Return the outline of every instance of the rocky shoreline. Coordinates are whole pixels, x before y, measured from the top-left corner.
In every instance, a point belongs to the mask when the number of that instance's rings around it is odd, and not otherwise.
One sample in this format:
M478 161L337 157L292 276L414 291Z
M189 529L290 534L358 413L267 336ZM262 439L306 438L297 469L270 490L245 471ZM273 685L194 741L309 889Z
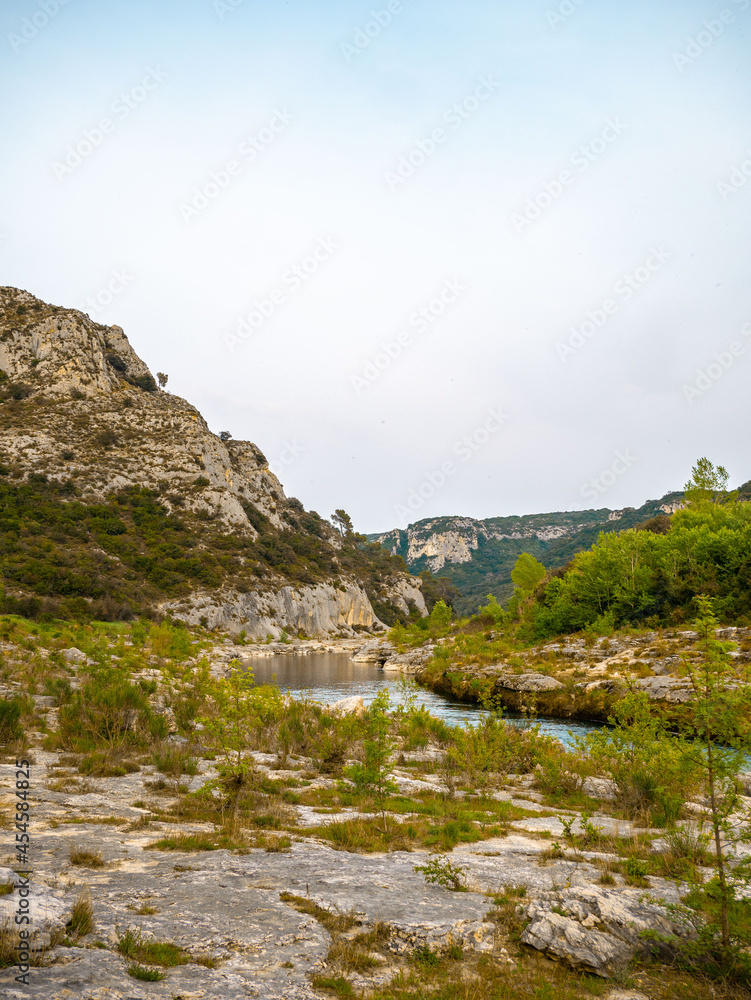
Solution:
M650 950L639 936L644 928L678 931L656 899L677 902L681 888L666 879L650 878L647 892L631 888L618 876L614 887L598 887L603 852L568 852L549 860L549 836L561 837L563 822L538 802L524 779L497 795L529 814L509 825L507 835L455 848L450 858L465 871L469 891L459 893L426 884L415 868L427 855L418 851L368 855L337 851L304 829L353 817L354 809L323 816L309 808L297 808L292 825L298 831L289 847L187 852L153 850L149 845L176 832L175 822L159 820L145 800L154 799L155 767L145 767L135 776L81 780L68 773L57 754L33 751L31 838L33 949L51 949L45 960L52 964L30 969L28 986L15 987L12 968L0 971L5 996L57 1000L74 996L100 1000L146 995L127 973L127 961L117 953L118 942L127 931L183 947L190 960L168 971L164 983L148 983L149 997L310 998L322 995L310 986L310 976L325 969L332 938L319 921L282 901L284 894L305 898L331 914L351 914L358 934L378 925L389 927L389 942L378 952L375 972L351 977L355 988L369 988L397 974L414 949L460 947L469 954L488 954L501 963L514 964L492 913L492 897L524 887L518 910L526 925L521 942L606 977L623 968L637 952ZM62 943L75 901L83 889L92 900L95 931L72 947ZM272 767L273 755L254 754L259 772L275 778L301 777L311 761L292 761L284 772ZM0 809L10 815L15 767L0 766ZM397 768L394 774L403 795L436 785ZM82 846L102 856L96 867L77 866L71 860ZM193 791L216 774L212 764L201 761L200 773L189 781ZM634 835L633 824L601 818L620 838ZM0 917L11 918L17 902L13 894L0 897ZM205 825L182 821L180 833L206 833ZM12 856L7 855L0 881L13 881ZM158 801L159 814L178 800L162 793ZM575 813L558 810L564 819L579 822ZM11 831L6 830L7 850L12 848Z

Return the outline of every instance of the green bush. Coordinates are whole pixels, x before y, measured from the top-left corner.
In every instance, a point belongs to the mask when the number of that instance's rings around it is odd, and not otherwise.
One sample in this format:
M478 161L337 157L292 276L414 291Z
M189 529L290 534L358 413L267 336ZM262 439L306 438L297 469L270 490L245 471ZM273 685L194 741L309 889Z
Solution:
M10 699L0 699L0 743L7 743L13 740L20 739L23 735L23 728L20 722L20 718L23 710L23 704L20 698L12 698Z
M82 687L73 692L71 699L59 710L59 737L64 746L81 751L93 750L102 746L112 748L122 746L127 743L138 744L150 736L166 736L166 726L162 718L152 715L147 696L139 685L131 683L119 667L94 667Z

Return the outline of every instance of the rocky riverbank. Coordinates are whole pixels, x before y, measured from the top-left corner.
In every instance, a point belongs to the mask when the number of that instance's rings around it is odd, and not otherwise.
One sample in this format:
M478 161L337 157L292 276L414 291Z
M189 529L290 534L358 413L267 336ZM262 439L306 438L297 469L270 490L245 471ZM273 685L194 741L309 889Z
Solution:
M550 982L567 998L638 996L609 989L608 980L628 983L633 964L668 957L695 931L671 909L687 892L686 871L703 880L712 876L711 859L700 852L688 862L666 831L625 818L613 780L590 773L568 797L542 779L524 731L514 730L509 759L480 742L474 749L441 723L418 711L378 717L355 705L328 712L316 705L292 703L270 689L246 687L232 662L256 652L257 645L218 641L171 626L39 624L7 619L2 622L2 695L17 699L24 727L0 767L0 929L0 992L14 998L109 1000L129 998L213 998L434 997L426 984L434 974L492 995L537 998ZM431 668L429 646L405 654L373 643L323 641L284 645L284 651L348 651L363 660L385 655L384 666L417 671ZM28 820L30 889L16 876L14 809L19 800L15 759L29 759ZM32 964L22 982L15 979L15 915L28 905ZM695 842L706 804L697 793L687 801L677 830L686 843ZM674 972L649 977L648 1000L671 1000L660 981Z
M512 889L523 931L521 942L606 977L622 969L636 953L650 951L639 932L648 929L678 932L658 899L675 902L681 889L669 880L651 877L643 890L628 886L620 876L607 888L597 885L607 853L567 851L550 858L550 838L563 835L563 821L579 822L567 809L552 816L522 779L497 795L526 814L510 823L504 835L456 848L449 856L462 871L469 891L457 893L426 882L414 868L428 858L422 851L367 855L336 850L319 836L319 825L354 819L358 811L346 808L327 815L312 807L291 807L287 821L293 835L286 841L231 850L155 850L153 845L177 835L211 836L212 826L166 816L180 801L152 766L119 778L80 778L60 754L33 751L31 837L33 945L45 964L29 971L29 986L14 984L14 968L0 971L5 996L53 999L68 997L105 998L146 996L127 972L132 963L118 949L126 934L177 945L186 961L168 970L164 982L148 984L148 997L299 998L319 997L310 977L324 975L334 936L320 920L284 901L285 896L306 900L328 914L351 915L351 937L381 927L383 942L372 949L374 968L349 976L354 988L365 989L387 981L404 968L417 948L440 952L453 947L512 967L516 962L492 900ZM272 755L254 754L259 774L268 778L305 783L312 761L298 759L279 771ZM69 937L72 908L83 891L92 901L94 930L74 943ZM409 796L441 785L435 780L398 767L394 773L401 793ZM0 810L8 817L13 809L14 766L0 767ZM8 828L0 882L13 883L12 831ZM188 784L192 792L217 775L213 763L204 761ZM597 818L616 838L634 836L632 823ZM18 893L0 897L0 913L11 919L18 906ZM319 776L312 782L322 789L335 783Z
M666 630L595 638L570 637L518 651L492 663L487 656L458 656L450 641L438 639L401 652L385 639L374 639L363 645L352 658L380 663L386 670L399 670L415 676L419 683L443 695L467 702L491 701L512 712L606 722L616 701L631 689L645 692L666 719L679 718L692 698L691 684L682 668L684 659L696 656L691 647L698 636L691 630ZM735 644L730 656L740 665L751 663L751 628L729 627L717 630L717 638Z

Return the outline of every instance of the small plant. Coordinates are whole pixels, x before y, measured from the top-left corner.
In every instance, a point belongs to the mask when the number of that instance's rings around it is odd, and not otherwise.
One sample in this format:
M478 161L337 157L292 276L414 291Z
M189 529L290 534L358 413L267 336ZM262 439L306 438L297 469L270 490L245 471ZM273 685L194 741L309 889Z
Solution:
M343 976L335 977L313 976L312 980L312 984L316 989L327 990L334 993L337 996L345 998L354 998L356 995L352 986Z
M413 961L420 965L430 968L437 967L440 963L441 959L439 954L431 949L426 944L417 948L413 953Z
M143 937L141 929L135 932L129 928L119 937L117 948L121 955L138 963L147 963L164 967L172 967L187 964L191 958L185 950L170 942L162 942Z
M414 870L424 873L425 881L431 884L439 884L453 891L467 891L466 880L466 868L453 863L444 855L435 855L428 860L425 865L414 866Z
M389 765L395 742L390 733L391 724L387 713L390 703L388 690L384 688L378 694L369 707L366 717L367 734L364 741L364 762L350 766L345 773L357 789L373 795L380 813L384 816L384 799L398 788L390 775Z
M22 710L22 701L18 698L0 699L0 744L6 743L12 740L20 738L23 734L23 729L20 722L20 718Z
M116 432L113 429L109 428L98 433L95 437L96 442L103 448L107 449L118 444L119 438Z
M71 917L66 926L68 937L73 941L77 941L81 938L93 932L95 928L92 903L88 893L84 891L79 895L74 904Z
M98 868L104 867L106 863L103 859L101 852L94 852L86 849L76 848L72 848L69 855L70 864L81 867Z
M647 884L645 877L649 872L649 867L648 863L640 859L634 857L630 857L625 861L624 868L624 872L627 882L632 885L642 886Z
M128 974L132 977L139 980L149 982L155 982L163 980L166 974L158 969L151 968L135 963L129 966L127 970Z

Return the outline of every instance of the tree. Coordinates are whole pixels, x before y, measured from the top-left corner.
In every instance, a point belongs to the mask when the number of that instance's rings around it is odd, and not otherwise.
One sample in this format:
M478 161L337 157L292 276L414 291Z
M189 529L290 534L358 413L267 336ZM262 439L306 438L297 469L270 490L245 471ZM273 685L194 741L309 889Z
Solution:
M452 620L452 609L443 600L439 600L435 604L428 619L428 624L430 632L435 635L448 629Z
M722 466L715 466L704 456L698 460L692 469L692 476L684 487L686 499L689 503L696 503L702 501L710 501L716 503L720 503L727 498L727 486L729 475L726 469Z
M693 625L698 633L697 650L700 658L684 657L684 664L694 692L693 711L690 732L693 739L685 753L701 770L706 788L717 875L704 890L705 897L717 905L723 964L733 965L731 946L734 935L731 918L738 882L749 882L749 859L739 864L734 851L736 844L751 840L748 811L739 807L738 776L745 768L750 744L748 722L750 703L748 677L739 675L728 652L731 644L719 641L714 637L718 623L710 597L702 595L696 598L700 615Z
M511 578L516 587L520 590L523 596L531 595L546 576L546 568L531 554L524 552L517 559L511 574Z
M354 529L351 518L343 509L337 509L332 516L332 521L342 537L352 534Z
M162 372L157 372L156 376L159 383L160 388L164 389L168 381L168 375Z
M382 688L370 705L365 716L366 733L363 744L363 761L352 765L344 772L356 788L372 795L383 821L385 821L385 800L388 795L394 793L398 787L391 776L390 761L396 742L390 731L391 723L388 714L390 706L390 696L387 688Z

